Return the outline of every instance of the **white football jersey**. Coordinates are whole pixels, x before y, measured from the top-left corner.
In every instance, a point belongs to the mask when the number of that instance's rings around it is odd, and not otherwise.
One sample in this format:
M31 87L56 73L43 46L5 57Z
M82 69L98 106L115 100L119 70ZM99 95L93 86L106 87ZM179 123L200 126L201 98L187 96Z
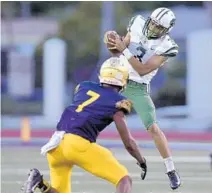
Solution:
M169 58L169 57L173 57L177 55L178 51L178 46L174 41L174 40L169 37L169 35L164 36L158 39L152 39L148 40L146 36L144 35L143 30L146 20L140 15L134 16L131 20L127 29L131 36L130 44L129 44L128 48L134 55L138 60L145 64L148 59L154 54L158 55L162 55ZM142 76L134 70L132 66L128 63L129 69L129 79L140 83L144 83L149 84L151 80L156 74L158 70L158 69L155 70L146 75Z

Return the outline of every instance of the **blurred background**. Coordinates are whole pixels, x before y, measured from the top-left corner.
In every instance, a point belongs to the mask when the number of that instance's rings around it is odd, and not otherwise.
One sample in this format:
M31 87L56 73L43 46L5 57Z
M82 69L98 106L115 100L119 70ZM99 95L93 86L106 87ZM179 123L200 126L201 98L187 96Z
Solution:
M98 71L101 64L110 55L102 41L104 32L108 30L114 30L122 35L126 35L126 28L131 17L139 13L147 18L155 8L164 6L171 8L176 15L177 21L171 35L180 47L178 56L172 60L159 71L152 81L151 88L151 94L157 108L158 121L162 129L173 134L177 132L206 133L212 132L212 89L210 85L212 81L210 74L212 70L212 63L209 57L212 49L212 3L195 1L181 2L158 2L85 2L81 1L59 2L27 2L1 2L1 104L2 136L6 137L19 135L18 131L22 128L23 122L29 125L32 132L47 131L51 133L54 129L63 108L72 102L73 92L74 87L80 82L86 80L98 81ZM129 128L145 133L142 123L134 112L128 118ZM115 129L111 126L111 130Z
M64 108L72 102L74 88L80 82L86 80L98 81L98 72L102 62L110 56L102 40L104 32L108 30L115 30L121 35L125 35L127 27L131 17L140 14L147 18L156 7L170 7L177 17L176 24L172 31L171 36L179 46L179 53L177 57L171 60L159 70L158 74L153 79L151 85L151 95L156 105L158 123L168 138L175 162L183 183L180 193L210 193L212 189L211 184L211 176L212 162L209 155L212 150L212 63L211 59L212 49L212 2L189 1L185 2L181 1L110 2L56 1L17 1L11 2L2 1L1 6L1 152L1 187L4 193L13 193L18 191L26 178L29 168L38 167L49 180L49 171L45 157L40 156L40 148L48 139L54 131L55 127ZM118 160L126 166L133 179L133 193L145 193L169 193L170 189L162 160L151 138L137 115L133 113L127 117L128 126L147 160L148 168L147 180L140 181L140 171L137 167L134 159L127 154L112 123L101 135L98 142L112 151ZM83 192L88 193L104 193L113 192L114 188L101 179L96 178L75 166L72 173L73 193Z

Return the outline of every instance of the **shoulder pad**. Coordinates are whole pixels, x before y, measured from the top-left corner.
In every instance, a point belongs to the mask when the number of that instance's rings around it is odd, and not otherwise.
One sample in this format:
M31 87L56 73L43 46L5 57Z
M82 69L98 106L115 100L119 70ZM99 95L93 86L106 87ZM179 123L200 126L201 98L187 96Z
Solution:
M117 108L124 111L124 112L128 114L129 113L131 112L132 108L132 102L130 100L124 99L122 100L117 102L116 104L116 108Z
M176 44L174 40L167 35L162 41L160 45L156 48L155 53L155 54L167 57L174 57L178 54L178 50L179 48L177 44Z
M136 30L136 31L138 30L142 31L141 30L140 26L141 28L144 23L145 23L145 19L144 17L140 15L135 15L137 16L132 17L128 25L127 30L129 32Z

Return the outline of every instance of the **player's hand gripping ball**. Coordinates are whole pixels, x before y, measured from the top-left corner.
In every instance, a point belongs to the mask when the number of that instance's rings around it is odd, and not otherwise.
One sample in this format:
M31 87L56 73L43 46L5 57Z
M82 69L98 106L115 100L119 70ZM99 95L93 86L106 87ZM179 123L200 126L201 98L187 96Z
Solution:
M108 49L112 54L117 54L121 52L119 51L118 51L114 45L114 43L110 41L110 39L115 40L116 38L120 38L120 36L116 33L118 32L112 31L107 31L104 35L104 42L106 45Z

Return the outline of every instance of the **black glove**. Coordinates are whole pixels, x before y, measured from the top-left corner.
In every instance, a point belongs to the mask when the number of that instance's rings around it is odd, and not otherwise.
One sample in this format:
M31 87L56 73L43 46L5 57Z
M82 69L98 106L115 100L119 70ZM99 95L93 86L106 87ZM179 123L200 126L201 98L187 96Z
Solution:
M144 180L146 176L147 170L146 160L144 157L144 162L142 163L138 163L137 161L137 165L139 165L142 170L141 175L141 179Z

